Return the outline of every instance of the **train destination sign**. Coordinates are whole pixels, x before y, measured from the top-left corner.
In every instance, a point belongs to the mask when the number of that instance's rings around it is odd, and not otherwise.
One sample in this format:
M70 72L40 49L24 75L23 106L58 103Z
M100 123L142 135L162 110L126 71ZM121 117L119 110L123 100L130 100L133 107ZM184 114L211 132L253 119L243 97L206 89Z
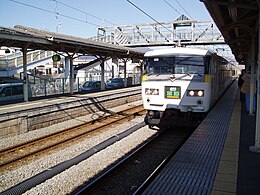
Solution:
M179 86L165 86L165 98L170 99L180 99L181 95L181 87Z

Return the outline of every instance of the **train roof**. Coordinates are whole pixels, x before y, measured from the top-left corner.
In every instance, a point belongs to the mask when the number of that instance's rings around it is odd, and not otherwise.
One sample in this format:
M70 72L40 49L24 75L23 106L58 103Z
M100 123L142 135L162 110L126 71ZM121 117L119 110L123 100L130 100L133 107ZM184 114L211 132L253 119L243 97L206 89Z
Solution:
M170 48L154 50L146 52L144 56L146 57L153 56L166 56L183 55L197 55L201 56L212 55L212 54L209 50L200 48L191 48L178 47L174 48Z

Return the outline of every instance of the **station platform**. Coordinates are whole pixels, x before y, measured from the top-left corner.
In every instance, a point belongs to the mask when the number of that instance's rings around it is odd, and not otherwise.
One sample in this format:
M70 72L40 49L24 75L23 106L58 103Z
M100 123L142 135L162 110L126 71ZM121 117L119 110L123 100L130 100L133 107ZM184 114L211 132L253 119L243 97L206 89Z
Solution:
M70 95L53 97L32 101L13 104L5 105L0 106L0 138L4 138L18 135L26 133L43 128L66 121L72 120L76 120L76 118L81 117L101 111L104 113L110 113L110 108L133 102L141 100L141 86L134 86L132 87L117 89L102 91L94 93L82 93Z
M248 148L255 144L255 131L256 117L250 115L246 112L245 103L240 101L239 96L239 92L236 81L232 85L191 136L174 156L170 160L145 190L142 194L172 194L176 195L193 194L202 194L225 195L231 194L244 195L246 194L255 195L260 195L260 154L252 152Z

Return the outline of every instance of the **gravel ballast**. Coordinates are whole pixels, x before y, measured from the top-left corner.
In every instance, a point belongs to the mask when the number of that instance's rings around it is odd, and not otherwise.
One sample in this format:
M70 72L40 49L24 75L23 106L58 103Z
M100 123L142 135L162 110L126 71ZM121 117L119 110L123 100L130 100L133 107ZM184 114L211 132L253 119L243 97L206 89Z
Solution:
M107 167L131 150L156 133L157 132L146 127L143 128L131 134L131 135L99 152L77 165L70 168L58 175L50 179L25 193L26 194L65 194L70 192L78 186L88 180ZM78 144L68 149L63 150L56 153L37 160L36 161L12 171L5 173L0 176L0 191L3 191L57 164L72 158L82 153L103 141L143 121L143 117L138 117L123 124L110 129L107 131L92 138ZM11 138L1 139L1 148L7 147L12 144L16 144L27 139L33 139L55 131L60 131L62 128L76 125L92 119L93 115L79 118L46 128ZM128 104L110 110L114 112L122 110L129 106L140 105L140 101ZM102 113L96 113L96 115L102 115Z

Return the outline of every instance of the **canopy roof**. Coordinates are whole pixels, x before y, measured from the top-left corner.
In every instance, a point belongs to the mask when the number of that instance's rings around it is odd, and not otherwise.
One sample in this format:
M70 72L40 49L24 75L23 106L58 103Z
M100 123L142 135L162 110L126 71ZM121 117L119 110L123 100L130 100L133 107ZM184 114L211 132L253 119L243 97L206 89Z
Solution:
M204 3L207 9L224 37L226 42L230 47L238 62L247 60L251 52L257 52L258 48L257 49L258 38L257 34L258 30L258 13L259 7L257 1L258 0L199 0Z
M106 57L129 58L143 58L144 52L129 48L121 46L98 42L90 39L71 36L56 33L42 30L39 30L23 26L15 26L14 28L0 27L0 45L3 46L11 47L26 48L36 50L45 50L58 51L68 53L73 53L90 54L95 56Z

